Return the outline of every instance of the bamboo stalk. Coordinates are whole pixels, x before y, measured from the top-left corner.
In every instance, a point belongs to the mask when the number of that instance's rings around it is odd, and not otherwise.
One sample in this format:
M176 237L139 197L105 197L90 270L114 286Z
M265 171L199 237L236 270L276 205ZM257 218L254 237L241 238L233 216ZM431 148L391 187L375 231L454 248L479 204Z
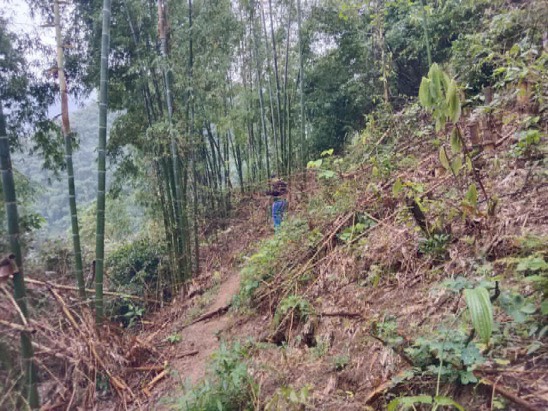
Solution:
M75 291L80 290L76 287L59 284L46 281L42 281L31 278L27 278L26 280L29 284L40 285L64 290ZM111 292L107 291L103 291L103 295L107 295L117 297L126 298L139 301L143 301L158 304L162 303L160 301L123 293ZM93 289L85 289L86 292L93 292Z
M108 89L108 60L110 40L111 0L103 0L102 42L101 49L100 84L99 123L98 152L98 177L97 202L96 255L95 298L96 320L97 324L102 324L104 314L103 305L103 285L104 263L104 241L105 223L106 157L106 133L108 101L107 99Z
M77 281L79 294L82 300L86 299L85 284L83 274L83 266L77 213L72 154L72 137L69 118L69 113L67 87L64 69L64 57L60 21L60 13L59 0L54 0L54 15L57 51L57 68L61 100L62 122L61 129L65 144L65 158L67 170L67 176L71 222L73 244L75 263L75 276Z
M11 250L15 257L15 267L13 275L14 293L14 298L24 318L28 317L24 276L22 266L22 254L19 239L20 234L16 195L10 152L10 146L7 134L2 102L0 100L0 165L2 181L2 188L7 217L9 242ZM23 332L20 336L23 367L25 373L24 394L28 402L31 409L38 409L40 405L37 382L36 366L34 362L34 357L33 348L31 342L30 334Z

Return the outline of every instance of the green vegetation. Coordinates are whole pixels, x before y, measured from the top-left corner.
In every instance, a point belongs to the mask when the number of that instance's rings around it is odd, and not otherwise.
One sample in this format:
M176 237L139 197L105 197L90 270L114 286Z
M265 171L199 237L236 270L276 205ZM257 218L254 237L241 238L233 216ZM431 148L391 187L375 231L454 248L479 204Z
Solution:
M143 392L153 401L158 384L173 384L167 369L200 371L203 347L189 336L200 326L209 344L228 339L215 354L206 378L170 395L175 409L199 410L364 408L379 409L546 408L545 387L536 376L545 374L548 301L545 196L548 103L546 28L548 9L545 1L470 0L326 1L189 0L55 1L30 2L38 34L26 32L0 15L0 96L3 192L0 251L17 255L18 275L0 269L0 392L0 406L39 408L37 389L44 393L44 407L99 409L102 401L139 404ZM264 195L272 173L288 182L289 210L276 234L262 211L272 203ZM70 113L73 127L68 127L67 99L87 101L97 92L100 102ZM47 39L52 14L55 18L58 62L53 67ZM63 123L46 110L61 95ZM21 268L24 257L31 286L27 302ZM66 170L75 187L66 188L59 176ZM260 343L242 345L249 336ZM76 270L78 285L67 273Z
M249 373L246 362L247 350L239 344L229 345L223 343L218 351L214 353L208 375L205 380L194 387L186 388L183 396L173 401L172 407L179 410L190 411L214 411L247 409L257 394L258 387Z

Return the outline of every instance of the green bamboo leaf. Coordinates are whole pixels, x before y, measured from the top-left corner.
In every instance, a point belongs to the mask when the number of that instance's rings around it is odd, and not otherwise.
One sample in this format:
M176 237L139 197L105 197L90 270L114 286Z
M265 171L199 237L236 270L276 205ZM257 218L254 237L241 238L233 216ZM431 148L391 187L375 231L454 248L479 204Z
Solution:
M445 151L445 148L442 146L439 151L439 159L442 166L447 170L451 170L451 169L447 155Z
M472 171L473 167L472 161L471 160L469 156L466 156L466 166L468 171Z
M462 145L460 136L460 132L458 128L459 127L454 127L451 134L450 140L451 148L454 154L459 154L462 150Z
M477 288L464 290L464 295L470 314L473 326L483 342L487 344L489 341L492 334L493 326L493 315L492 306L488 291L483 287L475 287Z

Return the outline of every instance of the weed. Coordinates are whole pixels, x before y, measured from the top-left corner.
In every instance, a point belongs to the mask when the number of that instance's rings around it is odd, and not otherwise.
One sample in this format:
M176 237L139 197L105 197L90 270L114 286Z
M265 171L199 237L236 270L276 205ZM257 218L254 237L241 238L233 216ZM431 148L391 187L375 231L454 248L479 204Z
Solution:
M170 335L165 338L165 341L169 342L170 344L174 344L178 343L182 340L181 335L175 333Z
M237 343L230 347L223 343L219 349L213 355L208 374L208 379L194 387L188 388L183 396L173 401L173 407L179 410L190 411L216 411L245 409L249 404L256 393L257 385L249 374L246 362L247 352L241 345Z
M347 355L340 355L333 358L332 361L334 368L337 371L341 371L345 369L348 365L350 362L350 357Z
M310 406L309 401L311 386L307 385L298 390L290 386L278 388L274 394L265 405L265 411L299 411L304 410L306 406Z
M419 251L423 254L431 255L435 260L442 261L446 259L448 254L447 247L451 239L450 235L446 234L433 234L431 237L424 239L419 242Z
M274 316L274 324L277 326L288 313L293 313L295 317L305 322L314 311L312 305L305 299L299 295L290 295L281 300L277 308L276 312Z
M439 374L444 380L451 381L459 380L463 384L476 383L477 379L472 372L476 366L482 364L485 360L477 346L473 343L467 344L468 336L461 330L451 330L440 328L431 338L421 337L416 339L412 346L405 349L406 353L412 358L414 364L422 369L425 375L436 376Z
M460 411L464 411L464 408L459 404L450 398L443 396L437 396L433 397L428 395L421 395L415 396L400 397L391 401L388 405L387 411L393 411L397 410L400 405L405 407L404 409L412 408L415 409L415 404L421 404L432 405L432 411L436 410L441 406L451 406L456 408Z
M145 308L141 306L136 304L128 299L124 299L127 305L127 311L122 315L128 322L123 322L127 324L128 329L132 327L142 318L145 313Z
M277 235L261 242L256 253L247 259L241 272L242 279L239 293L234 302L236 307L241 308L250 305L255 292L263 282L268 281L278 271L291 255L291 253L303 245L302 239L305 238L309 230L306 220L294 218L296 219L288 219L282 226Z

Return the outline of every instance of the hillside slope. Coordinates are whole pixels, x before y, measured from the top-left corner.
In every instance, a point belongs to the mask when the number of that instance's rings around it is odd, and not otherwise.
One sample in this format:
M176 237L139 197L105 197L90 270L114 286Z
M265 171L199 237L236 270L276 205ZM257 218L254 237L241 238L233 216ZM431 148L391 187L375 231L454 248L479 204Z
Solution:
M203 284L217 283L208 291L155 316L151 330L162 324L162 331L147 332L147 339L165 347L161 354L178 377L165 380L148 401L150 409L160 397L178 409L234 409L365 409L385 409L394 398L424 395L416 401L432 401L434 396L461 404L466 409L542 409L548 405L545 376L548 369L546 342L546 302L542 298L547 269L546 248L548 231L545 139L540 140L533 153L516 156L517 136L527 112L499 112L500 117L512 114L512 121L498 126L496 139L468 147L477 151L474 162L489 199L480 192L470 194L475 174L462 169L456 176L441 167L439 157L440 135L429 126L429 119L414 105L397 114L378 114L378 121L357 137L347 156L335 158L329 151L304 175L294 176L290 182L290 212L280 233L272 235L264 210L266 199L246 200L247 216L237 220L205 255L219 262L204 274ZM463 290L485 288L490 293L494 312L494 331L487 342L475 334ZM185 326L200 317L195 308L201 304L202 312L217 314L189 327ZM227 298L239 280L242 284L227 314ZM209 373L204 368L206 359L221 340L225 342L213 355ZM182 384L188 377L193 384L205 375L205 382L193 386ZM470 116L461 121L463 129L469 130Z

